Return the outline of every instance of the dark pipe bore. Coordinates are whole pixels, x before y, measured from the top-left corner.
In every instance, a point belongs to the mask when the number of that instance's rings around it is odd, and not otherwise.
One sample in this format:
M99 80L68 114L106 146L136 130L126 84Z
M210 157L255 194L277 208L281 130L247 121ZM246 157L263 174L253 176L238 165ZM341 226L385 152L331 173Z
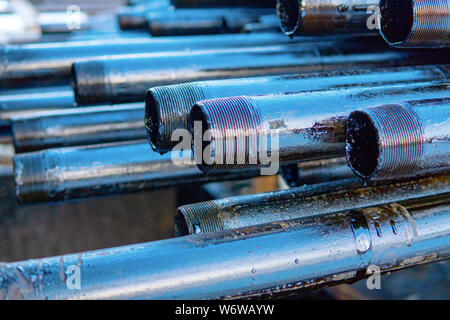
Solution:
M411 32L414 18L413 9L413 1L409 0L380 0L381 24L381 31L387 41L391 43L395 43L405 41Z

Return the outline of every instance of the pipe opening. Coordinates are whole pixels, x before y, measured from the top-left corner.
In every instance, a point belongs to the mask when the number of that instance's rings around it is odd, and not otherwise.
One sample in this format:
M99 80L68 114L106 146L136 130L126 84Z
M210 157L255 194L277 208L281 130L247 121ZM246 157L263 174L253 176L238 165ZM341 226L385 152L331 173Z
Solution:
M203 153L206 147L210 145L211 141L204 141L203 137L205 136L205 132L210 129L210 125L208 121L208 116L200 105L196 104L192 107L189 118L189 128L193 138L192 142L194 153L195 160L201 171L206 170L206 167L203 162ZM194 132L195 126L194 128L194 124L198 122L202 123L201 124L202 135L201 138L202 138L201 151L198 145L195 140L196 136ZM198 156L201 156L201 159L198 159Z
M391 44L405 41L411 32L414 20L413 1L409 0L380 0L380 10L381 16L380 18L381 32L384 38Z
M369 115L361 111L356 111L351 113L347 122L347 141L346 146L347 160L352 170L359 176L366 179L370 178L376 172L378 165L380 154L380 147L378 141L378 132Z
M184 216L181 212L180 210L177 210L175 217L175 236L178 237L189 235L189 230L187 222Z
M281 27L283 31L288 35L292 35L299 29L301 17L300 16L301 0L278 0L277 3L277 13L281 23Z
M145 122L146 128L152 149L156 151L161 143L160 128L160 114L158 108L158 103L153 94L151 90L147 91L145 106L146 113L145 118Z

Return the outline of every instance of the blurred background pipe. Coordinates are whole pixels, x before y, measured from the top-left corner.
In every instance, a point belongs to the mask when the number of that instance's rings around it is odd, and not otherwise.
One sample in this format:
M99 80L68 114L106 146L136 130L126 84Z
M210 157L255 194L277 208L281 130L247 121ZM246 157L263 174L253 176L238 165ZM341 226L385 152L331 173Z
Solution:
M242 1L226 0L170 0L171 4L176 7L181 8L199 8L218 7L244 7L248 8L252 7L257 8L275 8L276 4L276 0L246 0Z
M38 112L25 116L14 117L11 121L11 130L16 153L20 153L58 147L77 146L110 142L115 142L144 139L146 138L146 134L143 121L144 111L142 103L129 104L113 106L105 106Z
M73 63L72 74L76 102L81 105L96 104L113 104L129 102L144 101L146 89L156 86L181 83L191 81L242 77L249 76L305 72L354 68L362 67L367 68L380 66L419 65L431 62L436 63L443 61L448 62L447 56L443 56L444 52L432 54L422 51L399 51L387 50L378 42L369 41L364 44L361 39L356 47L352 41L324 41L317 43L296 43L268 46L255 46L243 48L214 50L208 46L204 47L205 51L156 54L121 58L102 59L85 62Z
M282 29L286 35L292 36L302 34L327 34L350 33L367 33L376 31L375 24L371 30L368 26L368 20L378 6L378 0L342 0L338 1L334 0L277 0L277 10L280 20ZM376 22L376 16L373 21Z
M450 2L446 0L380 0L380 31L382 36L389 44L396 47L419 48L437 48L450 46Z
M257 95L333 89L335 88L382 85L418 82L432 80L438 81L448 79L450 69L448 65L442 66L422 66L335 71L299 74L244 78L225 80L214 80L156 87L147 90L145 122L151 146L156 151L162 153L168 152L177 144L171 140L172 132L176 129L189 129L188 119L191 108L197 102L201 100L242 95Z
M98 195L131 192L167 187L227 180L245 179L257 176L259 172L254 170L238 173L234 172L210 175L203 174L192 161L190 152L185 152L180 160L185 160L183 165L175 163L172 159L170 154L163 156L151 151L146 141L130 142L46 150L38 152L21 154L14 157L14 170L16 186L16 195L21 203L49 201L59 201Z
M385 86L369 88L352 88L279 95L255 96L244 96L204 100L195 104L190 113L190 127L193 138L192 146L196 162L201 170L205 172L245 169L252 167L268 167L273 168L277 165L309 160L332 158L345 155L345 133L346 119L351 112L372 106L416 99L445 98L450 94L448 83L425 83ZM277 145L266 139L277 139ZM208 138L203 134L208 130L210 134ZM201 127L201 131L195 129Z
M358 176L364 179L375 179L379 180L424 175L450 170L450 98L439 99L419 100L379 106L365 110L352 112L349 117L347 127L347 158L352 169Z
M18 88L61 84L70 85L70 71L72 63L79 61L86 61L107 56L121 56L129 54L149 53L171 51L185 52L192 49L206 47L210 49L215 48L229 48L271 45L291 42L280 34L236 34L234 35L208 36L176 37L152 39L147 37L131 38L114 38L98 40L98 37L92 40L16 45L10 45L3 47L0 51L0 88Z
M259 194L238 196L185 205L178 208L175 220L175 232L177 236L183 236L189 234L207 233L265 224L277 221L284 221L306 217L335 213L340 211L381 205L387 203L427 197L441 198L450 194L450 182L448 173L443 175L407 181L398 181L391 184L373 184L366 186L354 179L342 180Z
M0 298L7 299L123 299L129 298L178 299L205 299L254 297L358 280L374 273L368 270L376 265L382 273L394 271L413 266L447 259L450 254L450 209L448 204L429 204L425 200L418 204L394 203L383 206L322 216L269 224L207 235L197 235L96 251L4 264L0 267ZM69 266L77 266L81 275L81 290L72 290L67 287Z

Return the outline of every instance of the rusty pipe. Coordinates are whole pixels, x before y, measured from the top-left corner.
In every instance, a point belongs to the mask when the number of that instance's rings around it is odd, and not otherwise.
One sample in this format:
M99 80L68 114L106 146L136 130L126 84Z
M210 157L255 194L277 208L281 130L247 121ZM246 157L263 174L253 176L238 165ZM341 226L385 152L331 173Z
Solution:
M20 154L14 157L14 171L17 197L20 203L51 201L62 201L70 199L108 194L132 192L184 185L236 179L245 179L257 176L260 172L250 171L239 173L234 172L211 175L205 175L196 167L192 160L190 152L185 152L178 163L174 162L170 154L163 156L151 151L146 141L127 142L56 149L52 149L36 152Z
M292 36L302 34L327 34L350 33L367 33L372 31L376 31L376 16L374 19L374 27L368 28L368 20L378 6L378 0L338 0L277 0L277 11L281 24L282 29L286 35Z
M349 164L353 171L360 177L367 180L372 179L380 180L431 174L450 170L450 98L443 98L394 103L375 107L364 110L352 112L348 118L347 131L347 144L346 151Z
M450 252L450 209L448 204L425 203L417 205L406 203L392 203L382 206L328 215L281 222L205 235L197 235L94 251L4 264L0 266L0 298L5 299L204 299L258 297L272 294L283 293L359 280L372 274L374 265L383 273L395 271L422 264L448 259Z
M448 79L449 71L449 66L414 66L412 67L382 68L354 70L333 71L310 73L243 78L220 80L200 81L152 88L147 91L146 102L146 112L145 121L151 146L154 150L163 154L171 150L177 143L171 139L174 129L189 129L188 119L191 108L198 101L203 100L241 95L258 95L306 91L329 90L334 88L396 84L401 83L411 83L431 80Z
M279 95L253 96L243 96L205 100L196 103L190 113L190 126L194 156L199 168L205 172L246 169L253 167L259 167L267 172L261 174L272 174L279 165L310 160L331 158L345 156L346 119L351 112L376 105L416 99L445 98L449 95L449 85L445 81L440 83L422 83L364 88L350 88ZM184 139L179 146L184 146Z
M450 190L450 178L449 174L445 174L406 181L397 181L390 184L372 183L366 186L355 178L323 183L318 184L259 194L238 196L186 205L179 207L176 214L175 223L176 236L181 236L189 234L194 234L215 232L270 223L277 221L285 221L310 216L316 216L354 209L381 205L387 203L429 197L439 198L448 195Z
M381 34L388 44L395 47L412 48L437 48L450 46L450 0L380 0L380 30Z

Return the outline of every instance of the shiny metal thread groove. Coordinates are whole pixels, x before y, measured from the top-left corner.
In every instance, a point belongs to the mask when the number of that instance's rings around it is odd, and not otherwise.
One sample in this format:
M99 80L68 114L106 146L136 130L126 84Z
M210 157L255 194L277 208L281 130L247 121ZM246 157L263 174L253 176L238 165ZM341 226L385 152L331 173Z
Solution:
M190 234L205 233L215 232L220 231L224 229L223 225L223 221L220 215L220 211L219 204L215 200L182 206L178 210L183 216L185 220Z
M376 179L384 179L399 176L406 176L412 174L420 168L420 163L424 155L424 129L419 116L408 103L403 103L377 107L367 110L378 132L378 141L380 153L377 168L374 174Z
M209 128L212 134L212 149L215 154L217 161L208 169L214 171L238 169L248 167L249 152L250 144L249 139L255 138L256 139L261 132L262 126L262 118L259 110L250 97L240 96L235 97L223 98L202 101L200 104L206 116ZM244 154L236 152L238 142L244 149ZM244 159L243 163L238 163L237 160L238 153ZM227 159L233 159L232 163L227 163Z
M159 152L166 152L171 150L178 142L171 141L173 131L177 129L189 129L189 113L193 105L197 102L205 98L202 88L194 83L181 84L157 87L150 89L147 95L151 95L151 99L147 98L146 107L146 126L151 142L153 149ZM157 119L153 118L157 115ZM158 124L154 124L157 120Z
M88 61L90 62L74 63L72 67L72 85L74 90L76 102L81 105L107 101L110 94L110 84L106 82L105 73L105 68L103 63L99 61Z

